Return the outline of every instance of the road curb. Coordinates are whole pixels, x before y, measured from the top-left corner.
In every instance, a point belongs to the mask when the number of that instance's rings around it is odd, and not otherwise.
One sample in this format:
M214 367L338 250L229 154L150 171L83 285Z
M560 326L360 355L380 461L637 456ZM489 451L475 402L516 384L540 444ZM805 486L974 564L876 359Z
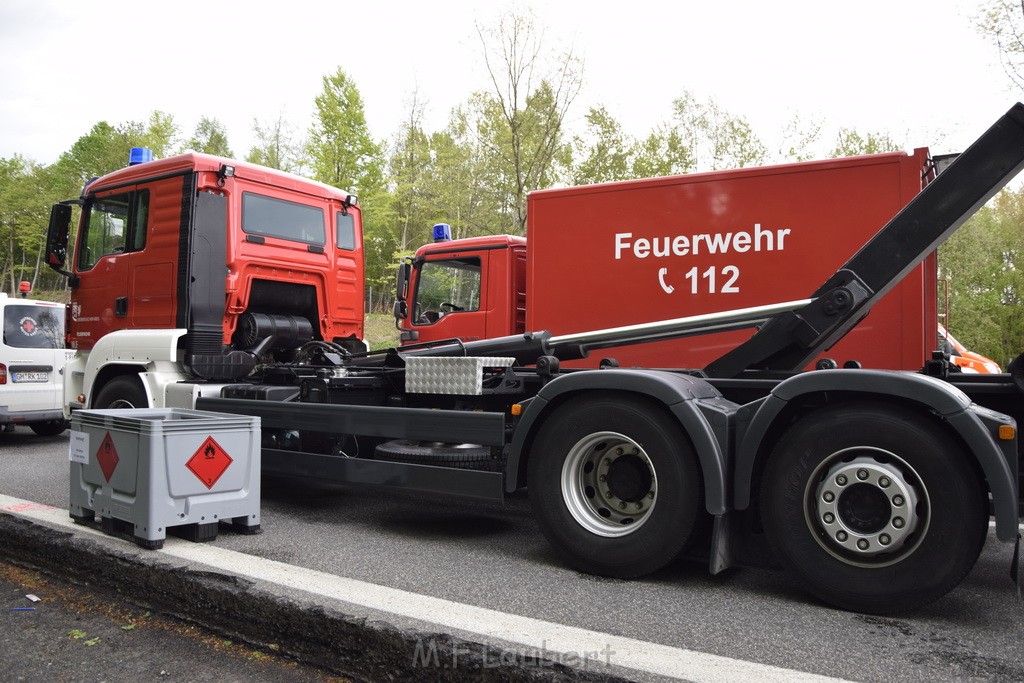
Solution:
M626 681L606 669L590 670L570 667L563 663L441 633L397 627L386 622L346 614L334 608L275 595L246 579L225 573L196 570L156 553L128 552L115 546L30 521L7 513L0 513L0 553L5 559L32 566L80 584L95 584L122 594L133 603L187 620L221 635L360 681L451 681Z

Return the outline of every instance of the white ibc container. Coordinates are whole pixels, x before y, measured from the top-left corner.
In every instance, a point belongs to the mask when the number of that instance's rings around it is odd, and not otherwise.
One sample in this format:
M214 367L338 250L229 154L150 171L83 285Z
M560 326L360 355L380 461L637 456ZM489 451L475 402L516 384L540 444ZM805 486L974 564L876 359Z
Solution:
M73 413L69 449L70 469L70 516L82 524L101 516L105 532L129 532L138 545L148 548L161 548L168 531L193 541L214 540L222 521L243 533L257 533L260 523L260 418L175 408L162 409L84 410Z

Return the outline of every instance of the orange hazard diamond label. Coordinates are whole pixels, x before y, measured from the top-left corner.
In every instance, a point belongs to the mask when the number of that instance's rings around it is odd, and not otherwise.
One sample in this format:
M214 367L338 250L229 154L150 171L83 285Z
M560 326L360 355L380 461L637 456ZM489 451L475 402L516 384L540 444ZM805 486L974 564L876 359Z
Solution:
M111 436L109 432L107 432L96 453L96 460L99 464L106 481L109 482L119 462L119 458Z
M186 463L186 467L210 490L231 464L233 460L215 440L209 435L200 447Z

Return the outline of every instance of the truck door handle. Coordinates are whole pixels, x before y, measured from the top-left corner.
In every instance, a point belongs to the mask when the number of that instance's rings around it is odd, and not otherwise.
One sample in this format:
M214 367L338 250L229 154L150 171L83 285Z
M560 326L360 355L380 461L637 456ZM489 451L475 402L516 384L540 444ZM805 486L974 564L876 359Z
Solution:
M127 297L119 297L115 299L115 317L126 317L128 310L128 301Z

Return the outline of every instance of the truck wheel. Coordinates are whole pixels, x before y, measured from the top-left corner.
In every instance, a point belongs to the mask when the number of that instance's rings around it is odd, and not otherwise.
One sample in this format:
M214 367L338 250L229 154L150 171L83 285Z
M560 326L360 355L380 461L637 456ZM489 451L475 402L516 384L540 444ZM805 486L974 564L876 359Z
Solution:
M148 408L149 404L144 390L139 380L134 376L125 375L116 377L101 388L92 407L98 409L119 409Z
M58 419L42 422L30 423L29 426L36 435L43 436L55 436L61 434L68 428L69 424L65 419Z
M823 408L793 425L776 446L764 471L761 493L762 518L768 538L782 562L801 577L809 591L827 603L858 612L881 614L910 610L940 598L958 584L970 571L981 551L987 532L986 492L967 455L937 424L915 411L894 406L881 407L856 403Z
M549 543L573 566L585 572L619 578L635 578L655 571L675 559L692 539L704 507L703 484L693 447L679 426L657 405L638 398L613 396L578 399L564 405L548 417L531 449L528 477L528 494L538 522Z

